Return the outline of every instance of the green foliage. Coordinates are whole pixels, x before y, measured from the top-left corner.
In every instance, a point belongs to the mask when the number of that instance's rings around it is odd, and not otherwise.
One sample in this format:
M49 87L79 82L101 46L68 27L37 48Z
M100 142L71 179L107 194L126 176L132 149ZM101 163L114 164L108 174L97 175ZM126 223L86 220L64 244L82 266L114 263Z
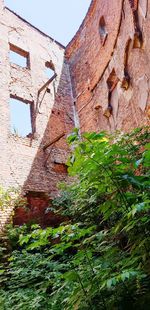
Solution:
M3 210L4 210L4 208L8 207L11 203L11 190L8 191L4 190L1 186L0 189L0 209Z
M0 305L2 309L13 310L22 309L83 310L112 309L116 310L135 309L149 309L150 305L150 217L150 136L148 128L134 130L131 134L117 134L109 136L103 132L99 133L86 133L80 138L76 130L68 139L73 145L73 152L68 162L69 172L75 179L70 186L62 184L62 194L54 200L52 207L68 217L68 221L56 228L49 227L43 230L37 225L33 225L30 229L26 227L14 228L9 231L9 236L13 250L11 255L1 272L1 278Z

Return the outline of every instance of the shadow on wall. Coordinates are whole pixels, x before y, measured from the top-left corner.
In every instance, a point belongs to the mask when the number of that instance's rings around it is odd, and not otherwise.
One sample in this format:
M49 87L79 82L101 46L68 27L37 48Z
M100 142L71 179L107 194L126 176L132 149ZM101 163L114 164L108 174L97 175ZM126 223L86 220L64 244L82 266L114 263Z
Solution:
M52 212L48 215L44 214L49 204L50 198L54 197L58 192L57 186L58 182L65 181L67 180L67 170L66 161L69 154L69 148L66 142L66 138L74 126L72 107L71 87L69 77L68 65L64 62L61 74L59 85L55 94L55 99L47 125L42 139L31 167L30 172L23 186L23 191L26 195L29 208L26 210L21 208L17 209L14 219L14 224L19 225L29 221L41 223L43 227L45 225L50 225L54 226L56 223L60 222L60 218L55 216ZM36 123L36 115L35 117L35 125L36 130L34 133L34 139L31 134L30 143L32 148L35 141L38 130ZM49 88L43 89L45 95L49 94ZM40 104L44 104L44 96L43 100ZM35 113L39 113L37 108Z

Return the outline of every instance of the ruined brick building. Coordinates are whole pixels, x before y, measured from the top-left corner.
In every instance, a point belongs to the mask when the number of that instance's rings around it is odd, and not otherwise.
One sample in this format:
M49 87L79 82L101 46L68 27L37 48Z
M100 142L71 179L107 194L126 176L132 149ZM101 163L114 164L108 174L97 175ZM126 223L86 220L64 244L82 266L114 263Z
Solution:
M59 181L66 180L67 176L66 161L68 154L68 148L65 139L74 126L80 126L80 132L105 130L112 131L119 129L125 131L141 125L149 125L150 115L150 42L149 36L150 30L150 0L93 0L82 24L75 36L66 48L56 41L30 24L22 18L4 6L3 0L0 4L0 116L0 183L4 188L20 186L31 198L48 192L52 197L56 192L56 185ZM25 137L21 137L15 132L11 131L11 121L10 100L17 100L22 105L26 105L30 112L31 129ZM21 64L11 62L11 56L12 52L24 60ZM9 214L9 209L8 214L0 213L2 224L6 221ZM48 68L52 73L50 77L45 73ZM24 123L24 115L20 116Z

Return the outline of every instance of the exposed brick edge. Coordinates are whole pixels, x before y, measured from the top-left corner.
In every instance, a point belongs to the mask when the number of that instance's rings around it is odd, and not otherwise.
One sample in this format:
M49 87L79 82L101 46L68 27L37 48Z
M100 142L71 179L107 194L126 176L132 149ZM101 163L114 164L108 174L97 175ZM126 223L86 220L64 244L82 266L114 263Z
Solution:
M111 61L114 54L115 49L117 44L118 38L119 35L122 22L122 14L124 3L125 0L121 0L122 2L121 8L120 11L120 18L118 26L118 29L115 41L114 42L113 48L113 52L103 71L100 76L98 80L95 84L91 90L92 94L96 88L99 83L104 75ZM85 23L86 23L87 16L92 12L96 3L96 0L93 0L85 17L79 29L76 34L71 41L67 46L66 49L66 53L76 42L77 38L79 37L81 32L83 28ZM79 113L90 103L94 95L92 95L88 102L77 112ZM68 57L67 52L66 54L67 59Z
M33 25L29 22L23 18L15 12L7 7L3 8L5 9L12 13L21 20L31 27L35 30L37 31L42 35L48 38L57 44L62 48L65 49L65 46L56 40L54 39L50 36L42 31L38 28Z
M69 49L73 47L72 46L76 43L76 41L80 35L81 32L86 23L87 19L88 16L92 14L92 10L93 11L96 4L97 0L92 0L92 1L87 12L85 17L82 22L79 28L76 33L72 39L68 44L66 47L66 58L69 58Z

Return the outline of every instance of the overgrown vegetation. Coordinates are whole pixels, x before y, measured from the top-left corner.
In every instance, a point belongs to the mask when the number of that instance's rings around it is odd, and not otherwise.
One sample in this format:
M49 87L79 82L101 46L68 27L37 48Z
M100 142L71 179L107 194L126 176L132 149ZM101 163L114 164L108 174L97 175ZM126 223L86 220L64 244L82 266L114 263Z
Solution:
M146 309L150 309L150 168L150 134L148 128L134 130L131 134L117 134L110 136L102 132L98 134L94 133L84 134L81 140L76 131L69 137L69 142L75 147L68 163L70 175L76 178L70 186L62 184L62 194L53 201L53 210L66 216L69 220L56 228L49 227L42 229L37 224L30 227L24 226L16 228L10 228L8 235L12 249L7 260L1 259L1 270L0 309L9 310L45 309L60 310L92 310L103 309L107 310Z

